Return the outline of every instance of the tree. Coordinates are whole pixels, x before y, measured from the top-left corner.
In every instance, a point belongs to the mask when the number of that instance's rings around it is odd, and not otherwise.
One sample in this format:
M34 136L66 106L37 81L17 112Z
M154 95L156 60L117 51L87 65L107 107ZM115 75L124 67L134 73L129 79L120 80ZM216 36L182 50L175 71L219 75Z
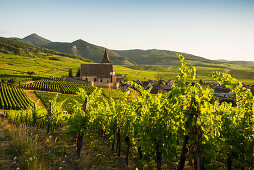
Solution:
M11 85L12 85L16 84L17 80L14 78L12 78L8 80L8 84Z
M80 68L77 70L76 77L80 77Z
M69 69L69 77L73 77L73 74L72 69Z
M204 84L205 86L205 84L201 78L199 81L199 84L203 86Z

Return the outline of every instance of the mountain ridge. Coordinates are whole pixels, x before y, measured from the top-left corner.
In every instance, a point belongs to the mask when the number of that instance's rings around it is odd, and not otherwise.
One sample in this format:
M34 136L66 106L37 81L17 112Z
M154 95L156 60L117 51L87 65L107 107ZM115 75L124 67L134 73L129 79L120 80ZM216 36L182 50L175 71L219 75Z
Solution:
M77 56L74 55L48 49L41 47L19 40L12 38L10 38L0 37L0 52L7 54L13 54L22 56L26 56L33 57L36 55L40 55L40 53L44 53L46 55L57 55L66 57L79 59L85 61L90 62L92 61L84 58L81 58Z
M48 43L49 43L53 42L40 36L35 33L34 33L32 34L31 34L27 36L22 39L19 39L22 41L33 44L34 45L39 46L44 45Z
M5 74L7 73L26 73L23 71L32 71L37 74L61 76L67 74L68 69L72 68L75 73L80 66L80 63L91 63L91 60L83 58L82 59L77 56L69 54L63 53L40 47L18 40L11 39L0 37L0 47L1 67L0 72ZM210 73L217 71L229 73L233 76L249 84L254 82L254 64L243 62L239 65L234 63L230 64L230 63L215 64L192 60L187 60L190 65L196 65L197 70L197 79L207 80L209 81L211 80ZM169 63L162 65L137 65L139 64L131 65L115 65L114 67L116 71L119 76L126 75L128 79L132 80L136 80L138 79L142 80L157 79L159 78L164 79L171 79L178 73L179 64L166 65ZM77 41L72 44L68 43L62 43L70 46L83 44L83 41ZM159 51L156 50L147 51L148 54L155 53L153 56ZM174 62L179 60L177 56L174 56ZM143 50L137 50L141 53L139 55L143 54ZM98 57L100 63L102 61L103 55L99 59ZM46 68L46 66L51 64L54 63L54 64ZM104 53L105 48L102 48ZM108 55L112 54L110 51ZM116 51L115 53L119 55ZM168 53L164 51L166 54Z
M113 64L128 65L138 64L145 65L174 65L179 64L179 60L176 53L183 54L187 60L189 60L191 64L201 66L206 66L210 64L215 64L230 63L234 64L239 63L242 65L247 63L254 66L254 62L242 61L229 61L213 60L191 54L186 53L167 50L152 49L144 50L140 49L120 50L116 50L108 49L110 59ZM95 62L100 63L104 53L105 47L95 45L81 39L76 40L72 42L53 42L42 37L34 33L20 40L23 41L28 41L35 45L37 41L40 47L46 48L57 51L74 55L89 59ZM33 40L37 38L38 41ZM41 41L42 39L47 41Z

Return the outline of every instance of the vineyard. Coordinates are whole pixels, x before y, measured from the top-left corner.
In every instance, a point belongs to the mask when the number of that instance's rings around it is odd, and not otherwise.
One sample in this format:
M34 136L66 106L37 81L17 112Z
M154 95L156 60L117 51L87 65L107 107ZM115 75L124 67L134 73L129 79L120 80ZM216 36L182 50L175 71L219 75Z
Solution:
M73 111L73 106L77 104L75 103L80 103L82 102L82 98L80 96L63 94L59 93L52 93L40 91L35 91L35 94L40 98L44 105L48 108L50 107L50 101L54 99L55 97L57 102L61 102L64 101L62 108L65 111L69 111L69 112ZM119 90L111 89L102 89L102 95L108 98L112 97L113 98L122 98L126 95L124 93Z
M236 95L236 107L229 103L225 102L221 103L213 100L213 90L208 86L203 86L198 83L193 85L187 82L195 79L196 71L195 67L189 67L183 57L179 55L181 62L181 67L178 75L176 79L177 86L173 86L170 92L154 95L150 93L151 89L147 90L133 82L128 84L140 94L134 98L122 97L114 98L109 95L108 97L102 97L103 89L91 88L93 90L80 89L79 95L80 99L76 104L72 105L73 113L71 116L62 113L62 106L65 100L52 100L48 110L42 110L38 108L31 109L27 112L23 111L9 111L6 118L11 122L18 124L23 123L38 128L47 129L47 133L54 132L55 129L62 128L62 132L68 134L71 139L75 138L78 160L81 156L85 133L91 135L95 134L100 135L103 140L108 140L112 151L116 152L118 157L124 154L126 166L130 163L130 159L136 160L132 168L157 167L157 169L176 169L183 170L187 163L196 169L215 169L224 168L230 169L235 168L248 169L252 169L254 160L253 152L254 148L254 98L250 90L243 87L242 83L227 74L221 73L214 73L213 78L219 83L232 90ZM69 93L76 93L83 85L69 84L59 81L51 81L43 80L23 87L30 89L36 89ZM37 92L37 95L48 100L52 94Z
M50 80L39 80L33 83L28 84L24 84L23 87L24 89L39 90L55 92L60 92L66 94L76 94L79 90L79 88L81 88L85 89L88 94L91 94L95 88L86 84L77 83L73 82L68 82L57 80L58 81Z
M31 104L32 103L23 89L6 85L7 84L0 84L0 109L4 109L8 110L12 109L17 110L24 109L28 108Z
M115 99L119 98L123 98L127 96L126 93L121 91L122 90L113 89L103 88L102 91L102 95L107 98L115 98Z
M28 84L24 84L22 87L25 89L40 90L45 91L58 92L66 94L74 94L78 93L80 88L85 89L87 94L91 94L94 90L96 88L89 85L73 82L68 82L57 80L38 80L38 81ZM109 98L110 97L117 98L121 98L125 97L125 92L124 94L121 90L104 88L103 90L102 88L102 93L105 97Z
M64 111L68 111L69 112L73 111L73 107L77 102L80 103L82 102L82 98L79 96L71 95L56 93L52 93L39 91L35 91L35 94L40 98L44 105L48 108L50 107L50 101L54 100L55 97L56 99L56 101L59 102L64 102L62 106L62 110Z

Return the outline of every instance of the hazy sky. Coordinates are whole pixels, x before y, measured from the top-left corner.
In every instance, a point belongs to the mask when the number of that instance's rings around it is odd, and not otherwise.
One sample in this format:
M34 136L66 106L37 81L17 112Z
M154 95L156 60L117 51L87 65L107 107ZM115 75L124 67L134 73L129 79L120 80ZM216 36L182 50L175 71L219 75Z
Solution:
M88 42L111 49L161 49L185 52L212 59L243 60L254 60L254 0L89 0L4 0L0 0L0 36L7 37L18 37L22 38L32 33L36 33L43 37L53 41L58 41L71 42L78 39L82 39Z

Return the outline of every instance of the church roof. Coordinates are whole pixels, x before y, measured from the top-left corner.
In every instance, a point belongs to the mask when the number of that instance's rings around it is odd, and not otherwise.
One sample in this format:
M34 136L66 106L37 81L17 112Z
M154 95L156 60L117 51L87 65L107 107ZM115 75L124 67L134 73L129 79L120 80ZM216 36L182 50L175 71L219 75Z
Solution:
M102 62L102 63L107 64L111 64L111 62L110 62L108 54L106 48L105 50L104 56Z
M81 64L81 76L97 76L99 78L109 78L111 77L110 73L113 72L114 72L113 65L110 63L106 64Z

